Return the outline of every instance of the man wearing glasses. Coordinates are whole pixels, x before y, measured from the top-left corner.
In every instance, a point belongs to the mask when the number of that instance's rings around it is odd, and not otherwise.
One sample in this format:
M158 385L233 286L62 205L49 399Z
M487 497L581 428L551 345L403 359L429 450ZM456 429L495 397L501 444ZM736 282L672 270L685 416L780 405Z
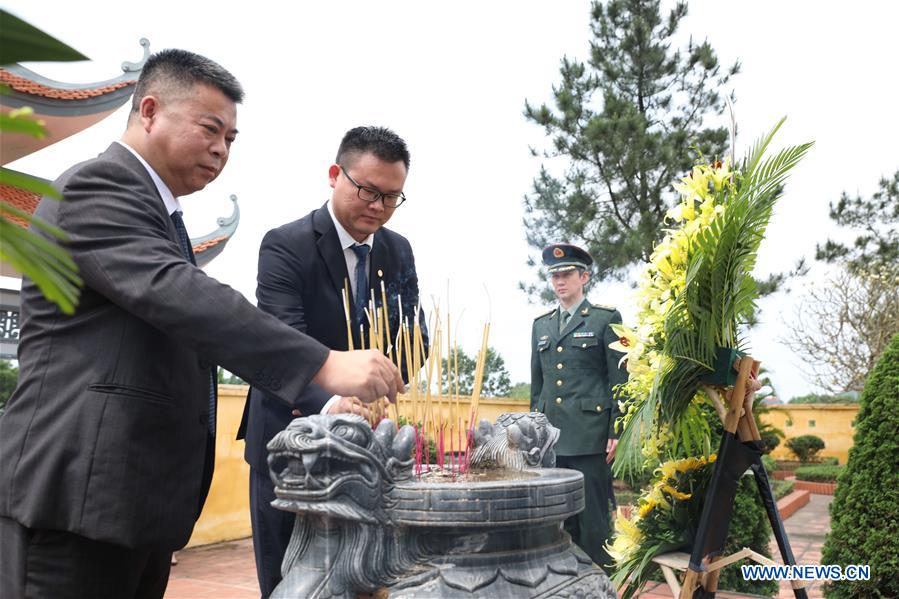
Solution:
M259 259L257 295L258 307L333 349L348 349L343 293L347 287L354 347L368 346L369 322L365 312L373 296L378 309L382 305L382 281L387 298L390 332L395 336L399 330L400 316L398 301L402 301L402 314L411 327L419 297L418 283L411 246L406 238L383 227L406 199L403 191L410 160L405 142L389 129L378 127L358 127L346 132L328 173L332 194L329 202L300 219L269 231L262 241ZM296 416L320 413L363 412L367 409L354 398L333 396L312 384L289 406L254 387L250 393L238 436L246 439L245 458L251 467L250 482L251 519L258 578L263 598L269 595L281 579L280 566L294 526L294 514L271 508L274 492L267 465L267 443ZM423 314L419 321L427 339Z

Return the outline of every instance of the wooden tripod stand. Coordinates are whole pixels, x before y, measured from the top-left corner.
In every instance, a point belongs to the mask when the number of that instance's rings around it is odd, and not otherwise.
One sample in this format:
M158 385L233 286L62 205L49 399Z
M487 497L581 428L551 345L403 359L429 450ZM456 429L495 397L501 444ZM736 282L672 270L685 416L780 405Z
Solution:
M795 566L795 561L761 457L760 435L752 413L753 392L747 393L751 379L757 375L760 363L745 355L735 364L738 374L726 408L722 403L716 390L710 387L704 388L712 400L724 424L724 431L710 486L706 496L695 541L679 596L680 599L707 599L715 597L721 568L746 557L771 566L774 562L749 549L744 549L726 557L722 555L731 517L734 496L739 479L748 467L752 470L782 557L785 564ZM807 599L804 583L793 581L794 595L800 599Z

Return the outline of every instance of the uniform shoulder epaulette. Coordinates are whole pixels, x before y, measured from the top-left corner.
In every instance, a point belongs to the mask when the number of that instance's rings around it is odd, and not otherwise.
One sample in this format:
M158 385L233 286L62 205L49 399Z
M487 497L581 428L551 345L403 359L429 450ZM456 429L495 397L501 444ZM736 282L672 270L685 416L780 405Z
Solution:
M540 314L534 317L534 321L535 320L548 316L554 312L555 312L555 308L553 308L548 311L540 313Z
M611 305L601 304L592 303L591 305L595 308L603 309L609 311L616 311L617 309L616 307Z

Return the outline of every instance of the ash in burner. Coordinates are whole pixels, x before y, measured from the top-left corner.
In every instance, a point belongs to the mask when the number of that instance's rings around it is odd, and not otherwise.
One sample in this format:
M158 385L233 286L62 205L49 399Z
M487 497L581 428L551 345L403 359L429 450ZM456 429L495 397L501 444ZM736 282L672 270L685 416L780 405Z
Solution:
M504 480L519 480L535 478L539 475L534 472L506 469L476 469L462 473L454 472L445 468L432 467L430 470L417 477L419 481L429 483L445 483L449 484L456 483L486 482Z

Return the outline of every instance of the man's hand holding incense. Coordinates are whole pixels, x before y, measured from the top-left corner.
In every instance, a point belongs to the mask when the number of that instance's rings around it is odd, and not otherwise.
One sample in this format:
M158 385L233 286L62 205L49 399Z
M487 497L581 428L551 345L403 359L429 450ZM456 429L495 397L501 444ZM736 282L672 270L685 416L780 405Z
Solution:
M403 382L398 368L385 356L377 350L343 351L332 350L321 368L312 380L325 389L335 394L347 397L355 396L363 403L370 403L384 396L391 401L395 401L397 392L403 387Z

